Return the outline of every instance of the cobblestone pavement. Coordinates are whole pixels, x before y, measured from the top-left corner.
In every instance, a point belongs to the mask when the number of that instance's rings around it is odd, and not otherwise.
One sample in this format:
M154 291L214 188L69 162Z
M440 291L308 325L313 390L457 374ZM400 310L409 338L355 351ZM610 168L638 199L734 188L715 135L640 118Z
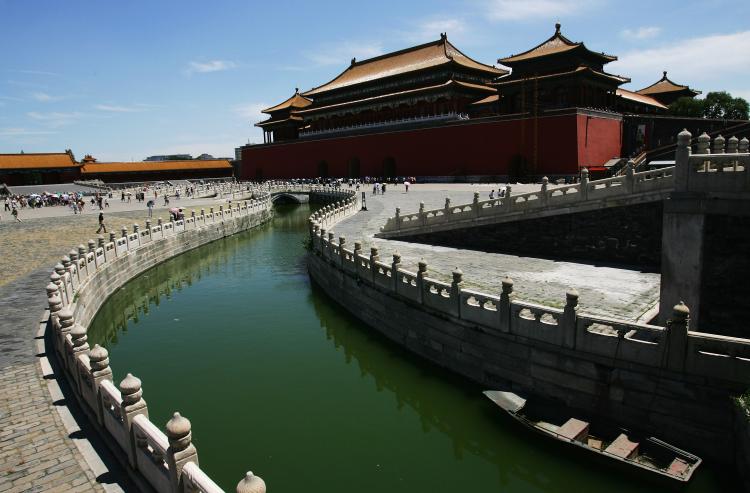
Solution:
M402 186L387 188L386 195L372 195L371 188L366 190L368 211L359 213L333 227L336 237L344 235L350 245L361 239L366 250L373 245L378 247L381 259L389 262L393 251L399 251L404 267L416 273L418 260L424 258L427 263L430 276L450 282L452 270L458 266L464 272L463 279L467 287L491 294L500 294L502 277L509 275L514 281L514 290L518 299L560 308L564 306L566 289L574 286L580 293L579 310L586 313L635 320L659 302L660 274L607 266L577 263L434 246L374 238L373 236L399 206L402 214L416 213L422 200L426 209L443 207L446 196L450 197L453 205L472 202L474 190L481 193L480 200L488 199L488 190L498 186L416 184L406 194ZM539 185L513 185L513 193L524 193L539 189Z
M0 388L2 392L0 399L0 493L48 491L80 492L87 491L104 491L85 462L72 440L68 439L59 415L54 408L44 382L33 362L3 368L0 374Z

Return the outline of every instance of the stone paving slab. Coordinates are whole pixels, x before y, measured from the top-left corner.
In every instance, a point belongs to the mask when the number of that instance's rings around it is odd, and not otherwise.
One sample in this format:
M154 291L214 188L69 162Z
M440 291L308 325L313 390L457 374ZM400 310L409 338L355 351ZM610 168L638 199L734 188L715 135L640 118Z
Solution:
M442 208L446 196L450 197L453 205L472 202L474 190L480 192L480 200L487 199L489 189L498 189L496 185L416 184L406 193L402 186L387 188L386 195L372 195L371 187L366 189L367 210L343 221L333 228L336 236L345 236L350 245L361 239L366 250L373 246L378 246L381 259L387 262L394 251L399 251L406 269L416 272L418 261L423 258L428 263L429 276L450 282L452 269L459 266L464 274L463 279L466 286L490 294L500 294L502 277L509 275L514 281L514 289L518 299L559 308L564 307L566 290L573 286L580 292L579 311L634 321L657 304L660 290L660 274L603 265L595 265L443 247L376 238L372 237L399 206L402 214L417 212L421 200L427 209ZM524 193L539 190L540 185L512 185L513 193Z
M47 390L45 382L36 368L36 362L6 366L0 373L0 453L0 493L42 491L104 491L84 461L82 456L68 436Z

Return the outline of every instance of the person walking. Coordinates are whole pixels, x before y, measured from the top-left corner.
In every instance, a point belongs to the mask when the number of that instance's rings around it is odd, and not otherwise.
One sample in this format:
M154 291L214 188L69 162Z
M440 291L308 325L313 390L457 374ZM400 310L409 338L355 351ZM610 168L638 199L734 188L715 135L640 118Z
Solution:
M147 207L149 211L149 218L153 217L152 216L153 210L155 204L153 200L149 200L147 203Z
M16 207L13 207L11 213L17 222L22 222L18 216L18 211Z
M103 212L100 212L98 219L99 223L99 227L97 231L95 232L98 234L102 232L107 233L107 230L104 221L104 216Z

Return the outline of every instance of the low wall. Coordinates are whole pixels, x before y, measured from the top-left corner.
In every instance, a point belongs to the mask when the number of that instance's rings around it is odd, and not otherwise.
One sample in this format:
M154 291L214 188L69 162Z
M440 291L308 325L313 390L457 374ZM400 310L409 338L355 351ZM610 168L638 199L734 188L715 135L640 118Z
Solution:
M134 225L132 233L125 230L120 238L110 235L110 241L89 242L88 249L82 245L63 258L51 276L47 291L50 308L47 341L51 344L60 366L84 412L120 461L137 477L139 482L158 492L218 492L223 491L199 468L197 452L191 441L190 421L176 413L166 425L166 434L148 419L148 407L142 395L140 380L130 374L116 387L113 381L107 350L97 345L90 349L87 340L87 327L97 311L111 294L132 278L170 258L208 243L257 226L268 221L273 215L270 192L256 192L256 199L192 215L186 219L142 227ZM266 490L261 479L249 473L238 485L238 491L251 491L246 488L253 486L257 492Z
M421 263L416 273L402 268L399 255L383 260L375 247L366 255L357 242L351 250L344 237L335 242L333 232L322 232L322 221L311 224L313 252L308 259L310 277L333 299L365 323L419 355L490 388L511 388L559 401L585 415L592 415L644 432L648 432L701 455L729 464L734 463L733 446L734 437L732 396L742 393L750 383L750 340L688 331L689 311L684 305L677 305L668 326L660 327L583 314L577 312L578 294L574 289L567 293L564 310L514 300L512 279L505 279L500 297L463 288L461 270L455 271L451 285L429 278L426 264Z

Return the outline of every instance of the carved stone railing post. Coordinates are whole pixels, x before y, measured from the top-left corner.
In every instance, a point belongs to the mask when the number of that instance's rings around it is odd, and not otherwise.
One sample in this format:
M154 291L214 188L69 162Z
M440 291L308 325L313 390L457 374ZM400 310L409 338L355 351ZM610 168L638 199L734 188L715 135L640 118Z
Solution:
M460 268L456 267L452 273L452 277L451 290L450 294L454 299L454 306L456 311L455 316L460 318L461 314L461 287L463 274Z
M114 243L116 240L116 235L114 232L110 232L109 235L109 241L110 243Z
M633 193L635 186L635 162L631 159L627 161L625 170L626 184L628 193Z
M400 230L402 225L402 219L400 215L400 208L396 206L394 220L396 227L397 230Z
M480 213L479 196L480 196L479 192L474 192L473 197L472 205L472 209L474 217L478 217Z
M54 282L50 282L46 287L49 309L50 316L50 320L54 322L56 320L58 312L62 309L62 302L58 285ZM58 275L53 273L54 276Z
M146 401L142 398L142 394L141 380L128 373L119 386L122 398L121 411L124 426L127 432L129 444L128 449L128 456L130 467L136 467L136 442L132 427L133 420L138 415L143 415L148 418L148 411Z
M126 238L128 234L128 232L127 227L123 225L121 228L121 237Z
M89 239L87 243L88 247L88 253L92 253L95 252L97 245L96 241L92 240L94 239Z
M547 176L543 176L542 181L540 195L540 200L542 204L546 205L548 201L548 186L549 180Z
M576 341L577 319L577 309L579 298L579 292L574 288L570 288L566 293L566 304L564 308L563 318L561 325L564 332L563 337L563 343L565 347L573 349L575 348Z
M580 186L580 190L579 188L581 200L587 200L588 194L589 174L589 170L585 167L581 169Z
M345 254L344 249L346 245L346 239L344 236L340 236L339 239L339 254L340 266L343 272L345 261Z
M424 202L420 202L419 209L419 219L421 227L426 225L426 219L425 206Z
M325 243L326 235L326 229L321 227L320 230L320 235L319 239L320 249L319 247L320 255L325 259L327 256L326 247Z
M675 191L687 191L688 187L689 177L691 171L689 165L689 160L691 153L691 134L685 129L678 134L677 145L675 156L675 170L674 175Z
M510 332L511 304L514 296L513 291L513 280L507 276L502 281L502 292L500 296L499 305L497 309L499 318L500 318L499 325L501 331L506 333Z
M726 151L727 154L736 154L738 151L739 139L735 136L733 136L727 140L727 144ZM738 160L733 160L731 164L733 171L736 172L738 167Z
M100 248L103 248L105 245L105 240L104 236L100 235L99 235L97 239L98 245L96 245Z
M58 312L59 332L56 336L58 353L63 364L67 367L68 359L65 357L66 353L66 344L67 336L70 332L75 322L72 310L68 307L64 307Z
M95 410L99 424L103 426L103 410L99 396L99 386L102 381L107 380L112 381L112 371L109 365L108 351L96 343L89 353L90 369L92 383L97 405Z
M264 481L260 477L255 475L250 471L248 471L245 476L237 485L236 489L236 493L266 493L266 485Z
M419 295L419 299L420 303L424 303L424 278L427 274L427 264L423 259L418 262L417 281L417 286Z
M378 269L376 262L380 260L378 248L374 246L371 248L370 259L371 279L374 285L375 281L375 277Z
M139 225L136 223L134 223L133 226L133 233L139 233Z
M397 251L393 253L392 258L391 271L392 277L394 294L398 292L398 287L399 283L398 276L398 270L401 264L401 254Z
M448 220L449 215L452 214L451 201L452 200L448 197L445 198L444 211L444 220Z
M667 365L669 369L676 371L683 371L684 369L687 350L690 311L684 303L682 302L674 306L672 318L667 321Z
M362 250L362 245L361 241L355 241L354 246L353 254L355 265L355 272L358 279L361 269L360 265L361 261L360 258Z
M747 137L744 137L739 141L738 146L738 152L742 154L747 153L750 151L750 141Z
M173 493L179 493L184 491L184 485L182 479L182 470L187 463L193 462L198 466L198 457L196 448L191 442L192 437L191 432L191 424L189 420L181 416L179 412L175 412L170 420L166 423L166 432L169 442L169 446L166 459Z

